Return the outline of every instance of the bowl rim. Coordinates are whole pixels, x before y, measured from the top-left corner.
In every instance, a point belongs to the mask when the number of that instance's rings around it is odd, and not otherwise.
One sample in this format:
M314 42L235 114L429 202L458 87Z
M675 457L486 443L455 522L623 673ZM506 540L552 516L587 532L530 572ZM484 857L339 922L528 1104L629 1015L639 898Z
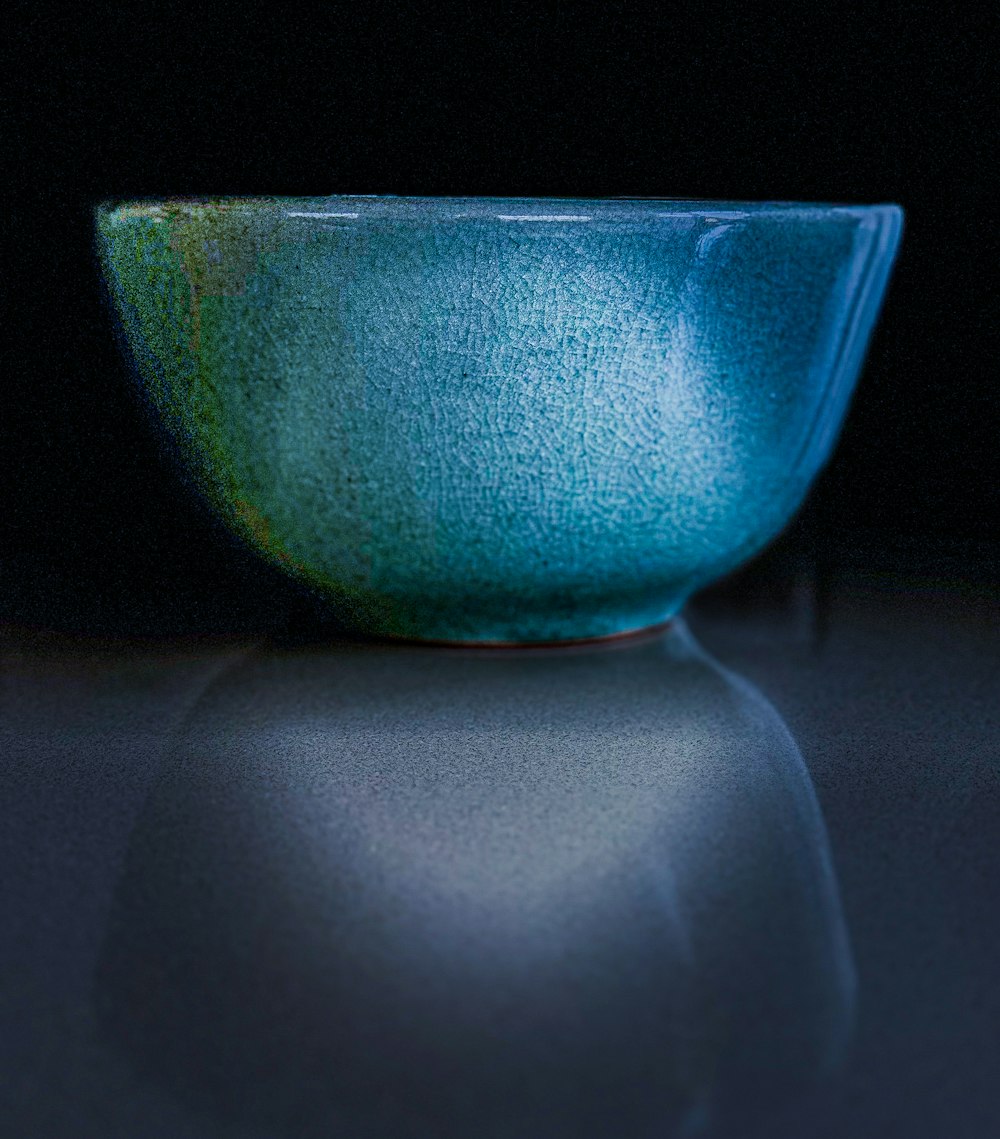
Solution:
M202 196L190 195L104 200L93 208L98 218L123 221L132 218L163 220L163 216L212 211L284 211L286 217L305 220L343 221L366 220L451 220L522 222L583 222L621 219L635 221L690 217L732 221L758 216L806 216L903 214L903 208L894 202L868 203L626 196L598 197L528 196L461 196L347 194L314 196L265 195L252 196L230 195Z

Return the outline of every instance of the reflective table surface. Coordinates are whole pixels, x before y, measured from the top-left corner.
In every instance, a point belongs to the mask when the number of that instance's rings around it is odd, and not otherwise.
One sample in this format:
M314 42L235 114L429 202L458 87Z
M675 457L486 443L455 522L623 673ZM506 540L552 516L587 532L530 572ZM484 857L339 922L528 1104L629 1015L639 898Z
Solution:
M265 636L103 641L11 627L2 634L0 891L0 1134L24 1136L505 1136L966 1137L1000 1135L1000 858L1000 644L997 597L982 573L848 570L820 575L806 565L783 577L706 593L666 630L605 645L536 650L473 650Z

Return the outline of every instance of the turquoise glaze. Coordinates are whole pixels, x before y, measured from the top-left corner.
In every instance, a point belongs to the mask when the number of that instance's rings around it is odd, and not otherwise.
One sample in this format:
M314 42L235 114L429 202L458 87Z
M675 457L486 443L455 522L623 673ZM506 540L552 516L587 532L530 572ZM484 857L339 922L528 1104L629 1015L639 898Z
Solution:
M318 199L228 199L107 206L97 210L99 251L144 383L204 492L228 524L268 558L327 595L353 627L375 634L460 641L539 642L605 636L656 623L676 613L690 593L758 551L786 524L832 449L883 294L901 231L901 209L788 203L335 197Z

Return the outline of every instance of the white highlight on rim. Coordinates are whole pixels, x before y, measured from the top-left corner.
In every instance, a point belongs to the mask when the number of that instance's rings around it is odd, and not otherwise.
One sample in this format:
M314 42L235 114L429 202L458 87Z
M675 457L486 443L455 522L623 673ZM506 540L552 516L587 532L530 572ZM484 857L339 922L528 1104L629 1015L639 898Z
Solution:
M592 220L591 216L583 215L496 215L498 220L511 221L533 221L548 222L559 221L586 222Z
M356 212L320 212L298 211L287 211L286 216L290 217L309 218L342 218L355 219L361 215Z

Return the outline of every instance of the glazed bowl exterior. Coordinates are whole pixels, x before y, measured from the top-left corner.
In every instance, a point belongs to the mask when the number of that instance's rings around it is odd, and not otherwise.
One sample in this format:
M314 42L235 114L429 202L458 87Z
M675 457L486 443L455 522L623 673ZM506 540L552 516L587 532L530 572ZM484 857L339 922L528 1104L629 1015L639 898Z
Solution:
M264 556L330 598L343 620L366 633L436 640L539 643L611 635L665 621L697 589L759 551L787 523L830 453L860 369L902 230L899 207L730 202L336 197L223 199L101 206L97 212L98 245L107 281L145 389L203 492L226 523Z

